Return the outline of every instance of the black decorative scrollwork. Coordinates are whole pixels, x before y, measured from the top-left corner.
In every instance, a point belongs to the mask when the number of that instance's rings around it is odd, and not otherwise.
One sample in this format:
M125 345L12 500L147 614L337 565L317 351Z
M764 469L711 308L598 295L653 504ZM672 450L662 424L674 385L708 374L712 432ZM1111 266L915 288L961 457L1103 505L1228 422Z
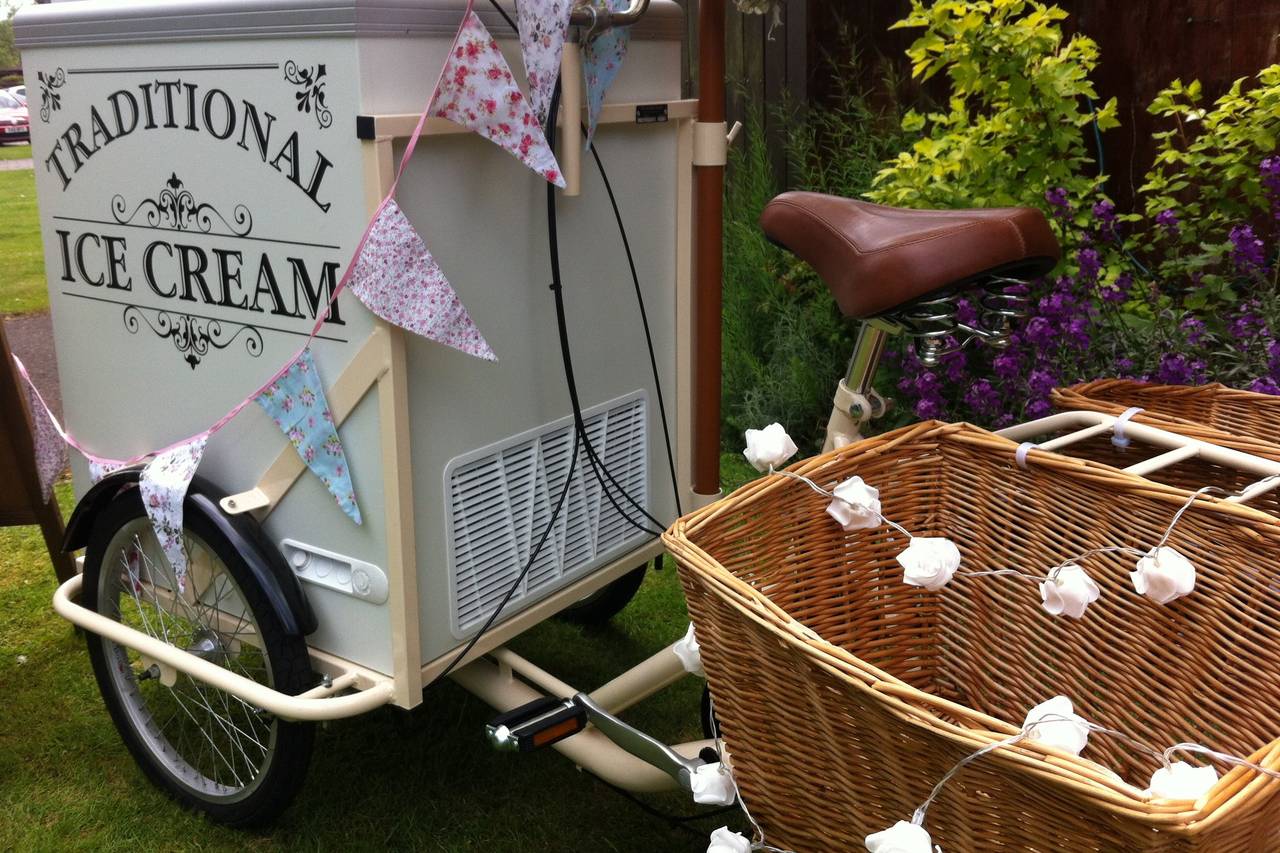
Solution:
M263 352L263 340L260 331L252 325L229 322L225 323L235 331L225 330L223 321L153 308L127 306L122 313L123 326L132 334L137 334L144 324L158 337L171 339L184 360L194 370L212 349L224 349L243 336L246 352L255 359ZM144 312L151 312L155 318L150 317Z
M57 90L65 85L66 79L64 70L60 66L51 75L41 71L37 72L37 77L41 92L40 118L44 123L48 123L52 113L61 110L61 95Z
M326 104L325 87L326 66L322 63L314 67L301 67L292 60L288 60L284 67L284 79L291 84L301 87L295 94L298 112L314 113L319 127L324 130L332 125L332 113Z
M166 227L181 231L198 230L203 233L242 237L251 232L253 223L251 213L245 205L239 203L233 208L230 221L213 205L208 203L197 203L191 191L183 186L183 182L173 173L155 199L144 199L130 213L128 203L122 195L117 194L111 199L112 216L119 224L132 224L140 214L148 226L155 228ZM220 222L224 231L216 230Z

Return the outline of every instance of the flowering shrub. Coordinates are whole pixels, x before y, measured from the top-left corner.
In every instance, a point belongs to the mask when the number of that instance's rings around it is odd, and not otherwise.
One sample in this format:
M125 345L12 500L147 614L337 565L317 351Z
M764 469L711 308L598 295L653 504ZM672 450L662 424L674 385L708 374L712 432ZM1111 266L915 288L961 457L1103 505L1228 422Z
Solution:
M1276 294L1280 223L1280 65L1264 69L1248 89L1242 80L1207 108L1198 82L1174 82L1151 103L1149 112L1170 119L1171 127L1157 135L1158 153L1139 191L1139 212L1122 213L1098 191L1102 176L1091 175L1082 132L1094 119L1082 104L1094 97L1087 78L1098 60L1096 44L1077 36L1065 44L1055 23L1066 15L1057 8L1019 1L945 0L929 5L913 0L912 13L897 26L924 27L924 33L909 50L917 77L946 71L953 85L949 112L922 117L908 112L903 127L920 135L910 151L888 162L868 196L877 201L924 206L971 206L1014 203L1036 205L1050 216L1064 250L1063 262L1053 275L1025 287L1031 312L1004 350L977 347L950 353L937 368L925 369L908 348L893 354L898 390L920 418L966 419L996 426L1049 413L1049 392L1057 386L1110 375L1184 385L1213 381L1280 394L1280 298ZM1099 127L1115 124L1113 101L1095 113ZM975 306L961 299L958 320L975 317ZM998 26L969 26L975 15L997 19Z

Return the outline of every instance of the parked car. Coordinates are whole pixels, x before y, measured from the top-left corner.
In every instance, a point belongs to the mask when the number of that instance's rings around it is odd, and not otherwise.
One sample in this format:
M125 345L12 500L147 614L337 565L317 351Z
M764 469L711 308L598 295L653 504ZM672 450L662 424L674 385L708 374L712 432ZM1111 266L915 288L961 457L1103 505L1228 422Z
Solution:
M6 91L0 91L0 143L23 141L29 141L30 137L29 116L27 106Z
M18 85L7 89L6 91L20 101L23 105L27 105L27 94L25 85Z

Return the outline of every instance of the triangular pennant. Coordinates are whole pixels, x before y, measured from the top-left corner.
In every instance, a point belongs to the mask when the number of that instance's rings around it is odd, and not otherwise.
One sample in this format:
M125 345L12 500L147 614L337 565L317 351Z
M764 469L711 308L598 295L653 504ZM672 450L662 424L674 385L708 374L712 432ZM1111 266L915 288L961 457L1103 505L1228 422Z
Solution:
M286 435L306 465L323 483L336 500L340 508L358 524L362 523L361 513L357 504L345 452L337 431L310 349L306 348L288 369L254 399Z
M139 486L145 510L152 524L160 545L172 568L179 591L185 591L187 563L183 539L183 504L188 487L201 460L209 435L203 433L189 441L161 453L148 463L140 474Z
M88 454L84 454L88 464L91 484L96 484L109 474L127 466L128 462L99 457Z
M531 169L559 187L566 186L558 164L546 141L538 120L530 109L495 41L474 12L470 10L464 19L442 73L439 84L428 109L431 115L447 119L470 129L498 144Z
M489 361L497 361L496 356L479 331L423 241L393 199L386 202L370 229L349 281L352 290L366 307L381 318L421 336Z
M32 421L36 468L41 487L43 500L47 503L50 499L54 483L66 467L68 459L66 443L33 385L27 384L28 407Z
M621 67L629 45L631 28L627 26L614 26L589 41L583 46L583 65L587 88L588 126L586 145L590 146L598 124L606 92L611 86ZM626 7L630 0L607 0L610 9L616 11ZM601 0L596 0L596 5L602 5Z
M518 26L523 59L533 111L540 124L545 124L561 63L562 54L573 5L569 0L522 0L517 5Z

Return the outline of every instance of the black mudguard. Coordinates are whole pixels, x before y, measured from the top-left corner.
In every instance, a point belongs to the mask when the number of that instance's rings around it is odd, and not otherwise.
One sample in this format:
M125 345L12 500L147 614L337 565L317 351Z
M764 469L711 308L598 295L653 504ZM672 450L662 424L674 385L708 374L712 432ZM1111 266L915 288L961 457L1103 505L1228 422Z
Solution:
M230 515L222 511L218 501L226 495L200 476L192 480L184 504L184 513L198 513L208 519L239 553L254 576L285 631L289 636L305 636L315 631L318 623L300 582L256 519L248 514ZM96 518L123 491L136 488L142 468L138 466L112 472L91 488L78 503L69 519L63 544L63 551L71 552L87 546Z

